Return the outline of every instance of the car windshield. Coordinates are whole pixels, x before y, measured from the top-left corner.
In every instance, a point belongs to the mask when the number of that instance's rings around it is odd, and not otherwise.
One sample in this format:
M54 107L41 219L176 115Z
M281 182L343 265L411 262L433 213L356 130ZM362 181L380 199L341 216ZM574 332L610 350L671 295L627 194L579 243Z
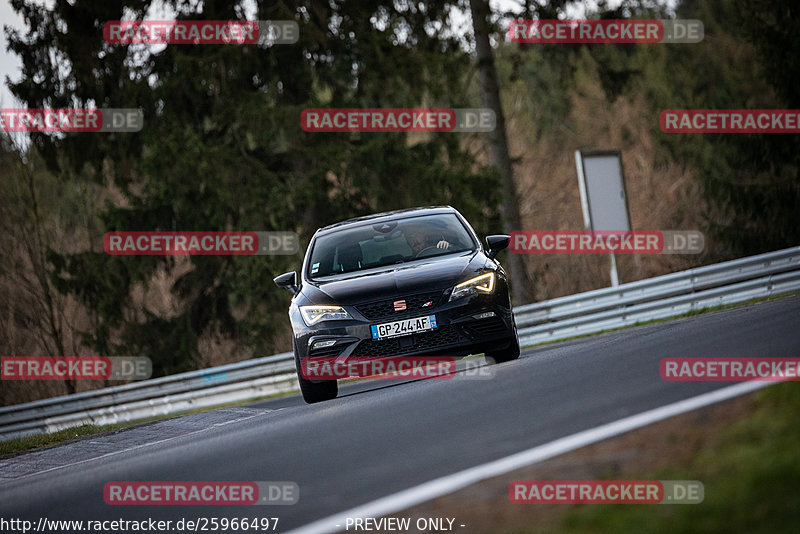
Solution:
M455 214L439 214L434 215L392 220L345 229L318 237L315 241L310 260L308 274L311 279L402 263L418 259L473 250L476 245L470 234Z

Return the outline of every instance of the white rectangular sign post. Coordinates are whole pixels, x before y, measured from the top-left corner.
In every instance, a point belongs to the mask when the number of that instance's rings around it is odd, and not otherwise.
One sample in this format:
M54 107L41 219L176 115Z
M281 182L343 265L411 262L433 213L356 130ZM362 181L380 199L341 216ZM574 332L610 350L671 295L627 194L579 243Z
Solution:
M583 216L586 230L595 231L630 231L631 227L626 195L621 155L619 150L599 151L579 151L575 154ZM619 285L615 256L611 253L611 285L615 286Z

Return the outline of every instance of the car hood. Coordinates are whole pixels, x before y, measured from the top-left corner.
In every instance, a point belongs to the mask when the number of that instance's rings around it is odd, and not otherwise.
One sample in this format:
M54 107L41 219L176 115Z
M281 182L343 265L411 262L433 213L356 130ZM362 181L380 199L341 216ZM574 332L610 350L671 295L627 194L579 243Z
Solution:
M312 281L303 288L303 292L310 302L317 304L329 303L344 305L395 297L401 297L411 294L448 288L478 274L485 268L488 259L480 250L434 258L429 260L395 265L390 268L365 271L331 281Z

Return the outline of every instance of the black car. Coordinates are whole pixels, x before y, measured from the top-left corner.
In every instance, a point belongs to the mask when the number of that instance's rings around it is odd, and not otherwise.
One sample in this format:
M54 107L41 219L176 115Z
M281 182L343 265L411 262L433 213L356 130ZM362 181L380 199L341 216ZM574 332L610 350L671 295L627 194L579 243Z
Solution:
M505 271L494 257L510 243L507 235L488 235L485 248L465 218L453 207L428 207L395 211L352 219L319 229L312 238L305 256L299 282L295 271L275 277L274 282L294 294L289 311L293 332L293 347L301 390L306 402L311 403L335 398L338 392L337 380L312 381L304 378L300 362L309 357L326 357L339 359L445 355L457 357L481 353L499 363L519 358L520 348L510 302L508 281Z

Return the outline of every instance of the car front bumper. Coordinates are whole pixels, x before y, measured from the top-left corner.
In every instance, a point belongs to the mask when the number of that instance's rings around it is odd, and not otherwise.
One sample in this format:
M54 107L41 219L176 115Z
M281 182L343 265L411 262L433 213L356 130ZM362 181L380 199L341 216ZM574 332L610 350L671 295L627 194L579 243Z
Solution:
M507 291L497 291L489 295L471 295L447 303L447 293L441 295L441 304L432 306L428 309L420 308L397 314L375 312L370 303L360 305L344 306L353 319L347 320L323 321L308 327L298 316L292 320L295 328L295 350L300 361L309 357L323 357L340 359L357 358L377 358L401 356L447 356L458 357L501 349L516 341L516 334ZM387 339L373 340L371 326L378 324L435 314L437 329Z

